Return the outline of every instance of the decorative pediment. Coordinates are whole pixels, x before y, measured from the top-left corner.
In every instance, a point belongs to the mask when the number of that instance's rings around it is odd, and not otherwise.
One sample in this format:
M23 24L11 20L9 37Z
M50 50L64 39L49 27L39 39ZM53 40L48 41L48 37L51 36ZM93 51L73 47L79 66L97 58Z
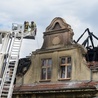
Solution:
M56 48L65 47L67 45L71 45L73 40L73 33L74 35L72 28L71 30L71 26L68 24L67 24L65 20L59 17L55 17L57 18L54 18L48 27L47 27L45 32L44 33L44 40L43 45L41 49L52 49Z
M71 28L69 24L67 24L65 20L59 17L55 17L57 18L54 18L50 24L46 29L46 32L53 30L63 29L67 28Z

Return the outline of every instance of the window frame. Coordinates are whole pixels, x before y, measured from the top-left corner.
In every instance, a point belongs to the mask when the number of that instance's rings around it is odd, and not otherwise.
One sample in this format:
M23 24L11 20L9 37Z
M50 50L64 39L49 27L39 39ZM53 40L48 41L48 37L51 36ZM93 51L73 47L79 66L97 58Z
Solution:
M52 68L52 58L45 58L41 60L41 81L50 81L51 80ZM45 77L46 78L42 78L44 77L42 71L44 68L46 70ZM51 69L50 72L49 76L50 74L50 78L48 78L48 74L49 70L48 72L49 67ZM49 60L51 60L51 63L49 65ZM43 63L45 60L46 64L44 65Z
M61 58L60 56L59 65L59 71L60 69L59 74L59 80L70 80L72 75L72 58L71 56L62 56ZM62 75L63 75L61 67L64 67L65 68L64 72L65 70L64 74L64 78ZM71 71L70 70L70 75L68 77L68 67L71 67L70 69ZM65 63L62 63L62 59L65 58ZM68 58L70 58L70 61L68 61Z

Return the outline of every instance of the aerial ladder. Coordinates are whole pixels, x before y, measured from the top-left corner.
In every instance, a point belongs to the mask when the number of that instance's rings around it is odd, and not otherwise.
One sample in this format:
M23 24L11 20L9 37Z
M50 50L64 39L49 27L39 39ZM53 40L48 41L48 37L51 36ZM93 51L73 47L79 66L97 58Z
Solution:
M2 67L3 72L1 73L3 73L1 78L0 91L0 98L12 98L12 95L14 87L14 83L16 75L18 64L20 51L23 38L31 39L35 39L36 31L36 26L34 22L31 22L34 24L29 25L28 22L24 22L24 30L21 25L20 27L19 25L19 27L15 24L13 24L12 32L8 34L6 35L8 35L8 39L5 39L8 40L10 41L4 42L6 43L4 44L8 43L6 46L5 44L6 48L7 49L5 55L6 53L4 60L3 58L3 63L0 63L4 65ZM9 40L9 37L11 39ZM31 27L32 25L32 29ZM28 30L29 29L31 30Z

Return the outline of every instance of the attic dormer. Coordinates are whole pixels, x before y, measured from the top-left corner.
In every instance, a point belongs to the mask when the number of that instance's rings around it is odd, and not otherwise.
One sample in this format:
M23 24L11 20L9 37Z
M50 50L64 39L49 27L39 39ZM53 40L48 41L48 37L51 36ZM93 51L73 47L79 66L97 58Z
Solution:
M48 27L47 27L45 32L44 33L44 40L43 44L42 49L49 49L54 48L52 49L57 48L64 47L64 46L72 44L73 34L74 34L72 28L71 30L71 26L68 24L67 24L65 20L59 17L55 17L57 18L54 18Z

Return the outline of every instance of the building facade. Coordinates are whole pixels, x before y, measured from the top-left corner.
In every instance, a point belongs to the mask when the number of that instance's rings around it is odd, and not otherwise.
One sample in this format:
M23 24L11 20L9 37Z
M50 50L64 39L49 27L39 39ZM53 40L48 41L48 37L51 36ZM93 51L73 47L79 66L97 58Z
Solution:
M85 55L87 51L83 46L77 43L74 43L73 38L74 33L70 25L66 23L67 22L63 19L59 17L55 17L51 22L49 26L48 26L43 34L44 34L43 38L44 38L43 44L41 48L42 49L37 49L36 51L32 52L31 61L32 62L26 73L20 76L16 76L16 83L14 88L13 97L14 98L75 98L79 97L84 98L92 98L97 96L98 71L91 70L87 65L87 62L85 58Z

